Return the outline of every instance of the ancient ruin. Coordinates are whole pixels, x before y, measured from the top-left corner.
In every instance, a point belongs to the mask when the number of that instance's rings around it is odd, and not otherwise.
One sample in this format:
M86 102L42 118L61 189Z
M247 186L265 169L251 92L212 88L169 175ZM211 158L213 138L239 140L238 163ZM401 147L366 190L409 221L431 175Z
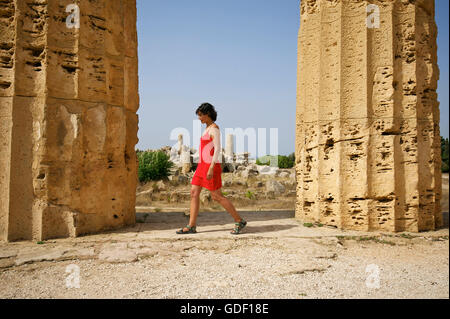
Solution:
M301 22L298 39L298 82L296 132L297 192L296 217L306 221L316 221L344 229L400 231L415 231L432 230L443 224L440 205L441 189L441 174L439 110L436 91L439 74L436 48L437 29L434 18L434 0L357 1L353 0L301 0Z
M222 148L221 158L222 172L222 193L241 211L291 211L295 210L296 186L295 167L285 168L269 166L270 162L265 165L258 165L250 152L234 153L233 148L235 134L227 134L225 149ZM144 216L154 212L182 212L186 215L190 214L191 187L190 183L195 172L199 158L198 150L183 144L183 135L179 134L178 143L173 146L167 146L157 149L148 149L144 151L165 153L169 160L174 164L170 171L170 176L157 181L147 181L139 183L136 192L136 204L137 220L140 221L138 213L144 213ZM223 211L223 207L219 203L215 202L207 189L203 189L200 194L201 212L212 212Z
M178 137L178 143L172 147L168 146L155 150L150 149L146 151L161 151L165 153L174 165L173 173L177 172L185 175L192 170L195 169L198 163L200 155L198 149L192 148L184 144L184 137L181 133ZM249 158L250 152L234 153L234 140L235 136L232 134L227 134L225 149L221 149L218 157L222 167L223 172L234 172L239 164L246 166L250 163L255 163L256 159ZM275 167L269 167L274 173L277 168Z
M76 236L135 223L135 193L137 181L137 163L135 149L137 142L138 118L136 112L139 105L138 93L136 13L135 0L107 0L87 1L7 0L0 2L0 240L40 240L57 237Z
M135 147L138 141L138 68L135 0L3 0L0 6L0 240L40 240L81 235L134 224L137 177L137 161ZM439 128L439 111L436 91L438 76L434 0L357 1L353 0L302 0L299 38L298 93L296 126L297 218L304 221L315 221L345 229L408 231L430 230L442 224L440 205L441 188ZM178 156L190 160L190 151L181 149ZM368 4L375 15L368 20ZM231 157L232 148L227 147L224 156ZM191 165L186 165L181 172L188 172Z

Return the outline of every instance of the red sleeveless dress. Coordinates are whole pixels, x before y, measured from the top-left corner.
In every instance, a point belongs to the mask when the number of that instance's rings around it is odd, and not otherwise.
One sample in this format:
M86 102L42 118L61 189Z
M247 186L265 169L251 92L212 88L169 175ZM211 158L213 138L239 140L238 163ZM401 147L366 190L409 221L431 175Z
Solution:
M191 184L201 186L211 191L213 191L222 188L222 182L221 177L222 169L220 163L215 163L213 170L213 177L209 180L207 180L207 173L214 154L213 138L208 134L203 135L200 140L200 151L199 162L196 170L192 179ZM209 152L210 156L203 156L204 152L208 155L208 149L210 149Z

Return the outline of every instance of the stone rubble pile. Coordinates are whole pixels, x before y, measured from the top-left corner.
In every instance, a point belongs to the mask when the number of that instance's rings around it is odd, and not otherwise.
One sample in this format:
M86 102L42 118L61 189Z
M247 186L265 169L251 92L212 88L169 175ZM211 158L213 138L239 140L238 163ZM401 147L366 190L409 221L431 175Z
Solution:
M275 199L279 196L290 197L295 197L296 179L295 168L286 169L264 165L257 165L256 160L249 158L250 153L234 153L227 147L228 151L222 150L222 186L226 188L231 187L237 187L239 190L226 190L227 197L234 199L244 200L267 199ZM198 150L194 149L182 144L182 137L179 137L179 144L173 147L166 146L157 150L146 150L149 151L162 151L168 156L170 161L174 163L171 173L167 180L152 183L153 187L146 187L145 190L139 188L137 193L138 205L146 206L146 202L160 201L181 202L190 200L190 192L172 188L175 186L185 186L189 185L195 172L199 156ZM213 203L209 192L202 192L200 200L204 204ZM248 192L249 199L241 194Z
M278 167L263 165L257 165L255 159L249 158L250 152L238 153L232 152L232 135L227 135L227 144L226 149L221 149L221 164L223 173L231 173L236 177L246 180L250 177L262 176L288 178L295 181L296 177L294 168L290 169L282 169ZM172 181L179 181L181 184L189 182L193 175L197 166L199 159L199 150L183 145L183 136L179 135L178 144L172 147L166 146L158 150L146 150L149 151L162 151L168 156L170 161L174 163L169 179Z

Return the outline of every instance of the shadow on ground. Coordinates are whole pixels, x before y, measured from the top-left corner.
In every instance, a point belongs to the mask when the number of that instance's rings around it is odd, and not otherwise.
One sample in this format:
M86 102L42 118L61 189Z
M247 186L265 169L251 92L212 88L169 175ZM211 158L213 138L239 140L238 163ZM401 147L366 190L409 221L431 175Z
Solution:
M182 212L167 212L153 213L136 213L136 219L137 223L135 226L113 231L107 231L103 233L127 233L135 231L137 232L173 230L177 230L185 226L189 223L189 217ZM246 233L258 233L280 231L287 230L298 226L286 223L282 220L292 220L295 216L295 211L272 211L260 212L239 212L240 216L250 224L246 228ZM197 221L198 233L204 233L223 232L223 225L232 225L234 222L233 218L226 212L200 212ZM252 222L269 222L270 225L258 226L252 226ZM210 226L218 226L217 230ZM208 228L202 231L202 227ZM274 221L271 226L270 221Z

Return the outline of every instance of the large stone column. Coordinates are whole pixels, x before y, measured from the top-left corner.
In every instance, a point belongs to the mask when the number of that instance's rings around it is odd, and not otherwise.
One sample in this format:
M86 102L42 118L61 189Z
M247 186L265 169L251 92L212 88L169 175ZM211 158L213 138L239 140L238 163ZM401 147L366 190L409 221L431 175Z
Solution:
M306 221L315 221L345 229L365 230L414 231L432 230L443 224L440 206L441 188L441 170L439 116L439 105L436 92L439 75L436 44L437 30L434 18L434 0L357 1L353 0L301 0L301 22L298 40L298 84L296 130L296 152L297 188L296 218ZM377 27L377 13L379 9L379 23Z
M135 224L135 192L137 180L136 153L138 118L136 112L139 105L138 90L136 12L135 0L5 0L0 3L0 216L0 239L5 240L42 240L57 237L68 237ZM78 5L80 16L80 27L69 28L66 23L69 13L65 9L72 4Z

